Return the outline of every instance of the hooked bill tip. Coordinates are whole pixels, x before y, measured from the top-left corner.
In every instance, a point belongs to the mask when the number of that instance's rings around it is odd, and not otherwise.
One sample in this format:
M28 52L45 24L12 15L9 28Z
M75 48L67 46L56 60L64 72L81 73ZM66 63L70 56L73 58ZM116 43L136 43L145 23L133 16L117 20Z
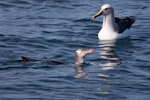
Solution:
M94 16L92 16L92 20L93 20L97 17Z
M94 48L89 49L90 51L94 52L95 51Z

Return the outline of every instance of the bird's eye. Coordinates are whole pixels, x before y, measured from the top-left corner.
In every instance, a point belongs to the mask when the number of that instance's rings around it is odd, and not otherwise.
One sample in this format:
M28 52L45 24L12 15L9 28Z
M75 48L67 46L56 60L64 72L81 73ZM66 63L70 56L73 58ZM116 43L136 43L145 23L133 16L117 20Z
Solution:
M108 10L110 8L105 8L105 10Z
M113 9L110 7L108 8L103 9L105 10Z

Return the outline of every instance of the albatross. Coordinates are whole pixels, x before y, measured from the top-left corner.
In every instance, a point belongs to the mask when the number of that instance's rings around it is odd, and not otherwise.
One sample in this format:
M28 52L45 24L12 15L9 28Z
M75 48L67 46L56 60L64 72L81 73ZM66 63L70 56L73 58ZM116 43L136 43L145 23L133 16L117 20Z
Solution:
M98 34L99 41L100 40L114 40L124 38L130 35L130 31L129 30L131 26L135 21L136 20L131 17L126 17L122 19L120 18L115 17L114 15L114 11L113 7L109 4L104 4L101 8L101 10L99 12L92 16L93 21L96 17L97 17L101 15L104 15L103 20L103 24L101 29Z

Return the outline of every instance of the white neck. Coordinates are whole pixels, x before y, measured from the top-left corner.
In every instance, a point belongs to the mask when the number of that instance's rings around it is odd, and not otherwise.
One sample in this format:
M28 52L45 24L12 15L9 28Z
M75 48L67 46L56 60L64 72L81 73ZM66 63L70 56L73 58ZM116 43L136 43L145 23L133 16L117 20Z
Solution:
M118 27L115 21L114 14L113 12L107 15L104 15L103 21L103 25L102 28L108 28L104 30L108 30L117 31L118 29Z

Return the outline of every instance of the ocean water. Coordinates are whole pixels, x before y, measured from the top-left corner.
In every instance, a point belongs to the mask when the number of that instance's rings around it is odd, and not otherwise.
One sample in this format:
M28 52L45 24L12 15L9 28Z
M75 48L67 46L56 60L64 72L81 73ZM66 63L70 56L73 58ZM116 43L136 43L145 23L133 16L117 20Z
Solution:
M149 100L150 96L150 23L150 6L149 8L150 1L146 0L126 0L122 1L116 0L47 0L1 0L0 3L0 100ZM102 24L102 16L93 21L91 19L92 15L96 13L104 3L109 3L115 8L115 16L121 17L128 16L134 16L136 20L131 29L132 34L128 38L116 41L99 42L97 35ZM80 48L86 49L93 48L96 50L85 57L83 66L79 66L83 69L82 73L77 72L74 65L75 59L75 50ZM61 65L52 65L41 63L26 63L20 62L22 56L24 56L40 60L53 60L65 63Z

